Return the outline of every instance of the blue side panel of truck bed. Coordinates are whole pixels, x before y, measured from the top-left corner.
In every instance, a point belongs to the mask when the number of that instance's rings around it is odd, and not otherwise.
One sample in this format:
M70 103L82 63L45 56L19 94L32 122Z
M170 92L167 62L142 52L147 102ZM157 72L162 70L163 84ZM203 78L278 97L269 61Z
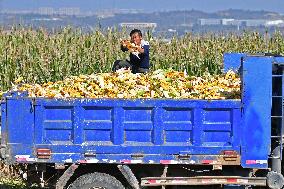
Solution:
M18 155L31 154L31 150L38 148L48 148L55 154L50 161L59 162L71 158L73 161L82 159L84 154L93 153L97 156L102 155L129 155L138 154L142 155L147 159L150 154L154 163L163 160L170 160L168 156L183 154L210 155L217 155L221 154L223 150L234 150L240 153L240 138L241 102L237 100L209 101L197 100L124 100L102 99L76 99L70 100L48 99L35 99L23 98L20 100L16 98L7 98L8 112L7 119L12 121L7 123L7 132L14 156ZM119 160L119 157L113 156L114 160ZM21 148L24 145L29 148Z

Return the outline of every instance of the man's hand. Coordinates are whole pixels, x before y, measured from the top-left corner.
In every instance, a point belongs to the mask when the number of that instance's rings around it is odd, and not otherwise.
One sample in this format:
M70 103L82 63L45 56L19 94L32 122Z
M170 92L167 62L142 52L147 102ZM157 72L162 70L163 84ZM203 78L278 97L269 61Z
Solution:
M139 46L135 44L130 42L131 41L126 40L122 40L121 43L121 45L125 48L127 48L129 52L135 52L144 53L144 49Z
M123 40L122 39L121 44L123 47L127 47L128 40Z
M137 50L139 53L144 53L144 49L139 46L138 45Z

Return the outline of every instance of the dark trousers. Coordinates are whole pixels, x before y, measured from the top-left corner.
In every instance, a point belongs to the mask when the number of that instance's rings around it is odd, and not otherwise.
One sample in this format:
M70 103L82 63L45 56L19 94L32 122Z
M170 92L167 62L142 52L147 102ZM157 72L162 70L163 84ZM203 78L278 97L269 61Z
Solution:
M149 69L145 68L142 68L132 64L127 60L116 60L113 65L112 70L114 73L117 69L118 70L122 68L130 69L132 73L145 73L149 72Z

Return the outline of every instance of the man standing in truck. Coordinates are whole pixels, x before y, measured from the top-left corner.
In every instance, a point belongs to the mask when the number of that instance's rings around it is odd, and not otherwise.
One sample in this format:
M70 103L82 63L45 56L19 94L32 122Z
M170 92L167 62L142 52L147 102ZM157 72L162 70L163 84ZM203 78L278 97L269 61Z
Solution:
M130 33L131 41L123 40L121 43L121 50L124 52L129 51L130 53L130 59L128 60L116 60L113 66L112 70L115 71L122 68L127 68L131 69L132 73L145 73L149 72L150 65L149 60L149 42L145 41L142 37L142 33L141 31L137 29L133 29Z

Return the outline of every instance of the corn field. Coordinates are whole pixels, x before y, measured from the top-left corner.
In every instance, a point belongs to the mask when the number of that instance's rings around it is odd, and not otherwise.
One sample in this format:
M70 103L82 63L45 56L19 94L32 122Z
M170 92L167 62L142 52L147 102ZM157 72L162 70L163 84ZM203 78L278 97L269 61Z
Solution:
M26 83L42 83L61 80L66 77L72 75L89 74L93 73L110 72L113 62L118 59L124 59L128 57L128 53L123 53L120 49L120 40L128 38L128 33L124 31L119 31L115 29L101 30L97 30L91 33L83 33L80 29L63 28L62 30L50 33L43 29L38 30L19 28L15 28L9 31L0 30L0 90L4 91L10 88L13 82L18 78L23 78ZM205 73L217 74L221 73L222 67L222 56L224 52L239 52L256 53L267 52L279 54L284 54L284 42L282 34L276 31L274 34L261 34L254 32L245 32L241 35L228 34L226 35L220 35L208 34L200 36L194 36L190 34L180 37L173 36L170 41L166 41L161 37L153 37L151 33L146 33L143 37L150 42L150 61L152 70L173 68L175 70L182 71L186 69L189 75L201 76Z

